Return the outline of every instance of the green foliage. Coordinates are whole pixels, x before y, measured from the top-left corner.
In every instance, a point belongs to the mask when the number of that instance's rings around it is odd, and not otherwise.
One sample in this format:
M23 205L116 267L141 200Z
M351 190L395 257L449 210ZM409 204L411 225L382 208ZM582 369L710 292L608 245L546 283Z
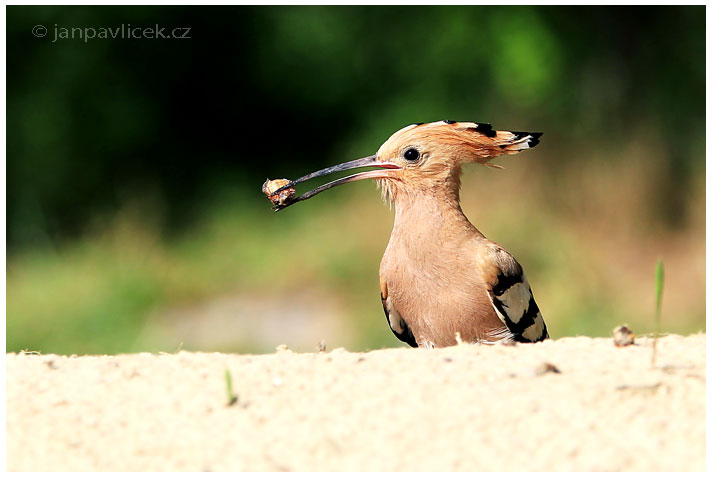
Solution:
M566 161L579 162L582 144L614 149L639 128L666 153L660 158L671 177L662 200L655 207L675 220L680 194L703 165L704 125L704 7L531 7L433 6L401 7L335 6L279 7L10 6L7 10L8 242L13 249L79 235L97 213L111 214L137 194L152 194L161 199L168 226L173 230L191 226L203 212L208 193L224 183L249 184L296 169L305 170L372 153L390 133L409 123L447 118L490 122L507 128L544 130L549 151L565 152ZM53 40L55 28L128 26L191 27L190 39ZM34 25L48 26L46 38L35 38L31 32ZM675 63L661 69L661 57ZM557 155L546 155L551 166Z

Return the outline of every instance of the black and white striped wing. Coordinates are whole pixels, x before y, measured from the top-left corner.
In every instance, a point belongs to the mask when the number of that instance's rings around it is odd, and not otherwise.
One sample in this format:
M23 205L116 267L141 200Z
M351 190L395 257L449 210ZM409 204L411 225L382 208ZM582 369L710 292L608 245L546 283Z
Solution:
M500 248L497 254L501 257L506 253L506 260L502 261L496 270L496 277L489 282L487 292L497 315L512 335L512 339L519 342L536 342L541 341L549 337L546 325L521 267L511 255Z

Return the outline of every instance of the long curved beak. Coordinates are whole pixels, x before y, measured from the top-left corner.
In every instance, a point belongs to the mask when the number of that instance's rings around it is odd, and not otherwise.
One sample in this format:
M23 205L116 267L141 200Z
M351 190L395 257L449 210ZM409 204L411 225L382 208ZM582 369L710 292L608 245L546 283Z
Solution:
M310 198L330 188L343 184L364 179L374 179L391 177L390 170L402 168L395 163L376 161L376 155L372 155L319 170L308 174L288 183L274 192L273 194L277 194L283 190L305 181L337 172L364 167L374 167L380 169L358 173L332 181L309 191L281 205L277 205L272 208L276 211L281 210L293 204Z

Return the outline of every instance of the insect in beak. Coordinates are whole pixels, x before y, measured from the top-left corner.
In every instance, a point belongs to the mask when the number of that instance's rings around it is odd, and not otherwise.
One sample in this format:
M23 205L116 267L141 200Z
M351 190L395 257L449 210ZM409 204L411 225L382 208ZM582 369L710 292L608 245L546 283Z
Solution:
M391 176L389 170L402 169L399 165L389 162L378 161L376 155L370 156L329 167L313 172L293 181L290 181L267 195L275 204L273 208L276 212L293 204L310 198L330 188L351 182L366 179L372 179L387 178ZM333 173L362 167L373 167L378 169L353 174L330 182L309 191L295 198L292 196L276 202L271 198L279 198L279 193L300 183L311 179L327 175Z

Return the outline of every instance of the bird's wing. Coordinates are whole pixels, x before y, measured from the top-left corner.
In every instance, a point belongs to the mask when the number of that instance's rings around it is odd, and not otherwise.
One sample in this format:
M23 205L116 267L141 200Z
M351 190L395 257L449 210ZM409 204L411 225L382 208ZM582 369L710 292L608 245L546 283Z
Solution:
M520 265L510 253L493 243L487 246L487 250L485 254L480 255L479 268L483 276L489 298L497 315L512 335L512 339L521 342L537 342L548 338L548 332L543 318L535 301L529 284Z
M389 326L396 337L400 340L415 348L419 346L418 345L410 328L404 319L391 303L391 300L388 296L387 284L381 279L380 286L380 294L383 307Z

